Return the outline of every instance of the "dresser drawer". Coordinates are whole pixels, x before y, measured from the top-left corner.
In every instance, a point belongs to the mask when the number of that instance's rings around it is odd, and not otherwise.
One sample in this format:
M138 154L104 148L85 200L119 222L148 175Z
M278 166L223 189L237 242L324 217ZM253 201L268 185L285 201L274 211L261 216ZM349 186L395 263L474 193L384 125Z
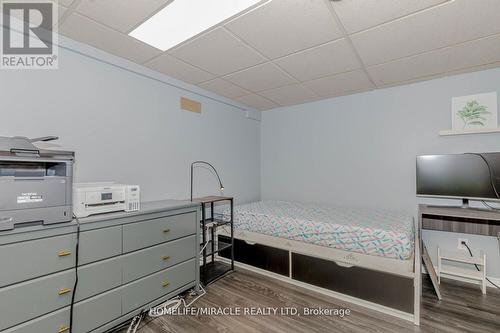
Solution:
M122 306L123 314L128 313L173 291L181 287L194 281L195 277L196 261L193 259L188 261L151 275L147 277L134 282L125 286L123 290Z
M196 234L196 212L164 217L128 224L123 226L123 252L130 252L162 243L168 241L186 236Z
M71 269L62 272L6 287L0 289L0 330L13 326L28 320L51 312L64 307L70 305L75 279L75 271ZM88 265L79 268L79 283L77 289L77 293L75 298L77 302L83 299L88 298L120 286L122 282L122 262L120 257L111 259Z
M0 287L60 271L62 271L74 266L75 262L74 252L76 243L74 234L60 236L0 246L0 265L1 269L0 280Z
M112 289L121 286L122 282L122 269L123 257L118 257L101 261L80 267L78 270L79 278L75 300L78 301L94 296L98 294Z
M121 296L122 290L119 288L84 301L76 304L74 310L74 326L73 333L87 333L103 325L120 317L121 315ZM69 307L65 308L14 327L2 332L3 333L65 333L69 332L69 328L70 314Z
M122 254L122 226L105 228L83 232L80 234L79 263L81 265L112 257L117 256Z
M22 324L11 328L1 332L4 333L69 333L69 310L70 309L66 308L35 319L31 321Z
M20 282L72 268L75 264L76 234L69 234L60 236L40 239L0 246L0 267L2 267L2 274L0 274L0 287ZM82 232L80 235L80 252L79 263L84 264L119 255L122 253L122 226L114 227Z
M74 328L73 333L87 333L101 326L118 318L122 315L122 309L121 304L123 288L119 288L107 292L100 295L83 301L76 304L74 315Z
M193 235L138 251L124 256L123 277L123 283L127 283L145 276L172 266L192 258L196 256L196 236Z
M75 279L75 272L72 270L67 271L22 283L10 286L0 289L0 331L4 329L64 307L71 303L72 292Z

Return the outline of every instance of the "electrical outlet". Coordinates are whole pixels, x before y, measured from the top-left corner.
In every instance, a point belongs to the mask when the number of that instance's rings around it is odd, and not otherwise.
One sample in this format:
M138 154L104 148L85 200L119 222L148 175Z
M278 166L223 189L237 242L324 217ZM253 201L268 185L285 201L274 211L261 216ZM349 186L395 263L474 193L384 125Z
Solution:
M468 245L469 245L469 243L468 239L462 238L458 238L458 241L457 248L462 250L466 250L466 247L462 244L464 243Z

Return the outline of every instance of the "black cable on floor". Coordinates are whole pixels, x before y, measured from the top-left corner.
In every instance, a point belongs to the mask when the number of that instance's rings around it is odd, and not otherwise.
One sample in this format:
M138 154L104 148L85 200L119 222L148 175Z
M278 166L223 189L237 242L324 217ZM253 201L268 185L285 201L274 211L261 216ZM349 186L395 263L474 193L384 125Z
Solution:
M462 244L466 247L471 257L473 257L473 255L471 250L468 245L464 242ZM500 287L498 286L494 283L488 278L486 276L486 280L492 284L494 286L499 289L500 289ZM474 264L474 265L478 272L479 270L480 272L480 269L477 264Z
M76 291L78 284L78 272L79 256L79 252L80 230L80 223L77 217L75 215L74 217L77 223L77 232L75 259L75 283L74 283L72 295L70 309L70 324L69 333L72 333L73 329L74 306L75 301Z

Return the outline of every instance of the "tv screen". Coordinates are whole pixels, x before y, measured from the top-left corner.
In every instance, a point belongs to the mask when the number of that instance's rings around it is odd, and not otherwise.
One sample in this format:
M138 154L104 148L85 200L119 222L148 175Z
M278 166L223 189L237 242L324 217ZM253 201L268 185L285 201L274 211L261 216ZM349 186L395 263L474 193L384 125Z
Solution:
M417 157L417 195L426 196L446 197L476 199L499 200L498 192L500 191L500 153L484 153L480 154L470 153L464 154L436 155L425 155Z

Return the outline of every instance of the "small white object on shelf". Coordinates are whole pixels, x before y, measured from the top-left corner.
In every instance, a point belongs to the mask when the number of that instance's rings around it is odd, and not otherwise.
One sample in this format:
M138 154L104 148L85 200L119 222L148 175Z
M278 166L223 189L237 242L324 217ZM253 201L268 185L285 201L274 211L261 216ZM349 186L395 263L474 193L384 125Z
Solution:
M475 129L455 130L441 130L439 133L440 136L464 135L471 134L479 134L496 133L500 133L500 127L496 128L485 128Z
M439 246L437 250L438 258L438 267L437 271L438 279L438 283L440 284L442 274L455 276L472 280L479 281L481 285L481 290L483 294L486 294L486 255L482 250L478 258L469 256L465 253L453 251L440 250ZM445 263L450 261L470 265L470 268L453 266ZM474 265L479 267L480 271L477 270Z

